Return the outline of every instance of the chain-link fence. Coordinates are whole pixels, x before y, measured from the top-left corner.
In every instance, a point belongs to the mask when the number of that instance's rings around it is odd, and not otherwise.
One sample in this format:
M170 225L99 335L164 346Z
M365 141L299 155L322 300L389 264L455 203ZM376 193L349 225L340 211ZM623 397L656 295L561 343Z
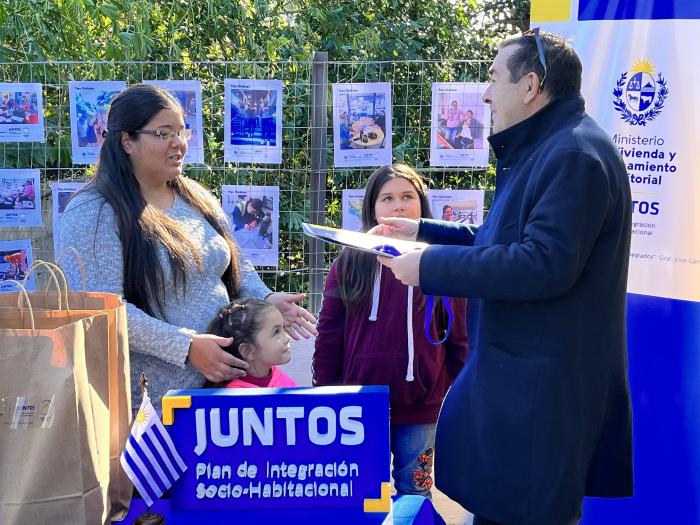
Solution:
M484 82L488 80L488 62L462 60L369 62L326 62L323 54L317 54L315 62L75 62L0 63L0 82L35 82L43 84L43 105L46 134L46 142L2 142L2 169L35 168L40 169L43 227L0 227L0 240L31 239L34 258L53 260L53 242L50 182L88 181L95 167L72 164L68 82L72 80L123 80L129 85L146 80L199 80L202 85L204 164L191 164L186 167L186 174L202 183L219 197L222 184L276 186L280 188L279 266L259 268L259 273L272 289L308 292L312 311L319 307L324 273L337 253L333 247L308 241L301 232L301 222L324 220L327 225L341 226L341 189L363 187L374 168L333 168L332 83L389 82L392 86L393 159L416 167L433 189L492 189L493 170L480 168L436 168L430 166L431 86L433 82ZM244 164L224 162L224 82L225 78L281 80L283 85L282 161L280 165ZM492 197L487 190L486 207Z

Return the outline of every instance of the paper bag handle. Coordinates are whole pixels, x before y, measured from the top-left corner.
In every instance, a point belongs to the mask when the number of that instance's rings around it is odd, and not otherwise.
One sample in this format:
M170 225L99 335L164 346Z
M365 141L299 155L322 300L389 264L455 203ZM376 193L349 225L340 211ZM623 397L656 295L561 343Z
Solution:
M35 260L27 271L23 283L24 281L25 287L28 279L31 274L40 268L44 268L47 270L56 286L58 297L58 310L62 310L62 293L65 298L66 310L70 311L68 303L68 289L67 280L64 273L58 266L53 263L41 260ZM63 283L63 289L62 289L56 274L60 275ZM46 292L48 293L48 286L47 284Z
M69 291L70 291L66 275L65 274L61 267L56 264L55 263L41 260L42 261L34 261L40 263L46 267L47 269L51 269L60 277L63 284L63 290L64 298L65 310L69 312L70 311L69 300ZM60 295L60 288L59 291L59 300L58 309L61 310Z
M60 266L61 262L63 258L69 251L73 253L78 263L79 268L81 275L82 289L79 291L86 292L86 274L83 260L79 252L74 246L70 246L66 247L56 259L55 264Z
M58 309L61 310L62 299L61 294L61 289L60 284L56 275L52 268L47 265L44 261L39 260L35 260L27 271L25 276L22 282L25 287L27 286L28 280L31 274L36 272L38 268L46 266L48 272L51 280L55 283L56 290L58 294ZM48 294L49 285L48 283L44 293ZM18 301L18 309L19 307L19 299Z
M14 280L5 280L2 284L11 283L17 286L20 292L18 296L18 308L23 318L24 310L21 306L22 297L24 301L29 311L31 323L31 329L35 331L35 323L33 311L30 300L29 296L24 285L18 281Z

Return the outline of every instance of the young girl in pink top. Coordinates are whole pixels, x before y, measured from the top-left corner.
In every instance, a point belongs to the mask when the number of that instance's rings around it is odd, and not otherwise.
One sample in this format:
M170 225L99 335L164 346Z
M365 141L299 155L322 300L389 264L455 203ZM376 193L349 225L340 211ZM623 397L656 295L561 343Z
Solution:
M241 299L234 301L220 310L216 317L209 324L208 333L233 339L232 343L223 349L232 355L247 362L246 376L223 383L215 384L208 384L208 386L232 388L281 387L293 387L297 385L290 376L275 367L287 363L291 360L290 339L284 329L284 320L279 310L273 305L262 300L248 299Z

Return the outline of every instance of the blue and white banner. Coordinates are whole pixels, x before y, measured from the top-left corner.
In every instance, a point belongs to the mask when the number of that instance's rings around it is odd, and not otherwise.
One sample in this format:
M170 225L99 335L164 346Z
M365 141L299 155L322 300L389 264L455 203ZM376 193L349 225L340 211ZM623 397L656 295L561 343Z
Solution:
M616 525L622 523L700 523L700 417L700 329L700 127L696 121L700 116L700 98L695 88L700 78L697 55L700 26L700 2L695 0L532 0L531 25L570 37L583 63L583 91L588 111L612 137L626 163L634 202L632 246L628 287L628 321L629 375L632 394L635 462L635 497L627 500L586 500L582 525Z
M697 34L700 29L700 3L689 0L673 2L662 0L635 2L631 0L573 0L556 2L556 9L551 8L552 1L536 0L532 2L532 24L571 38L583 64L583 90L587 111L612 137L626 163L634 202L632 246L628 292L700 302L700 176L700 126L694 121L700 117L700 99L694 87L700 83L700 69L691 55L698 46Z

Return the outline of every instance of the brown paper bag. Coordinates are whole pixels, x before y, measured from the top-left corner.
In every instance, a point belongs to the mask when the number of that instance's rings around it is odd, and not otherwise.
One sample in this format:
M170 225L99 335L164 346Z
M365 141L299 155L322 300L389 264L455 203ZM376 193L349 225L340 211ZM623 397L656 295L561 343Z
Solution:
M126 308L120 297L114 294L95 292L72 292L68 293L48 292L34 292L29 294L34 310L35 319L42 326L54 328L81 318L106 313L108 322L108 333L101 347L95 350L104 355L106 345L107 379L91 385L93 394L99 398L99 402L107 405L109 412L109 422L99 426L94 432L102 434L109 432L109 480L108 489L109 507L108 512L110 520L115 521L123 519L128 512L133 486L119 463L119 457L129 436L131 423L130 372L126 318ZM0 294L0 311L17 304L19 293ZM65 310L68 305L71 309Z
M3 525L46 524L93 524L109 522L109 505L107 495L109 479L109 434L95 430L109 425L110 416L106 398L103 402L97 392L107 390L108 370L107 355L104 349L109 330L107 313L78 316L68 320L62 313L54 320L47 311L37 318L33 329L26 313L3 310L0 314L0 466L0 513Z
M103 425L95 431L101 433L109 432L110 445L109 516L112 521L122 520L128 512L133 488L131 482L119 463L119 458L129 436L131 424L131 387L129 357L129 347L126 320L126 306L119 295L102 292L68 292L67 283L62 271L54 264L36 260L27 274L43 266L50 274L58 289L63 285L63 292L29 292L36 319L48 319L52 326L88 315L107 313L109 328L106 348L107 352L109 379L105 385L107 390L97 392L103 400L107 400L110 417L109 425ZM19 292L9 294L0 294L0 309L5 308L17 308Z
M87 292L84 265L79 251L73 247L69 247L56 257L56 263L50 267L59 272L65 286L64 293L65 309L79 309L83 311L104 311L108 313L110 326L108 351L109 367L110 447L110 475L109 496L111 504L110 516L112 521L120 521L127 515L134 487L120 463L120 456L130 435L132 415L131 404L131 381L126 311L126 306L119 295L103 292ZM82 292L68 292L68 283L62 269L58 267L65 256L73 256L82 276ZM45 295L44 303L38 303L39 307L55 309L59 306L54 302L61 298L54 296L48 303Z

